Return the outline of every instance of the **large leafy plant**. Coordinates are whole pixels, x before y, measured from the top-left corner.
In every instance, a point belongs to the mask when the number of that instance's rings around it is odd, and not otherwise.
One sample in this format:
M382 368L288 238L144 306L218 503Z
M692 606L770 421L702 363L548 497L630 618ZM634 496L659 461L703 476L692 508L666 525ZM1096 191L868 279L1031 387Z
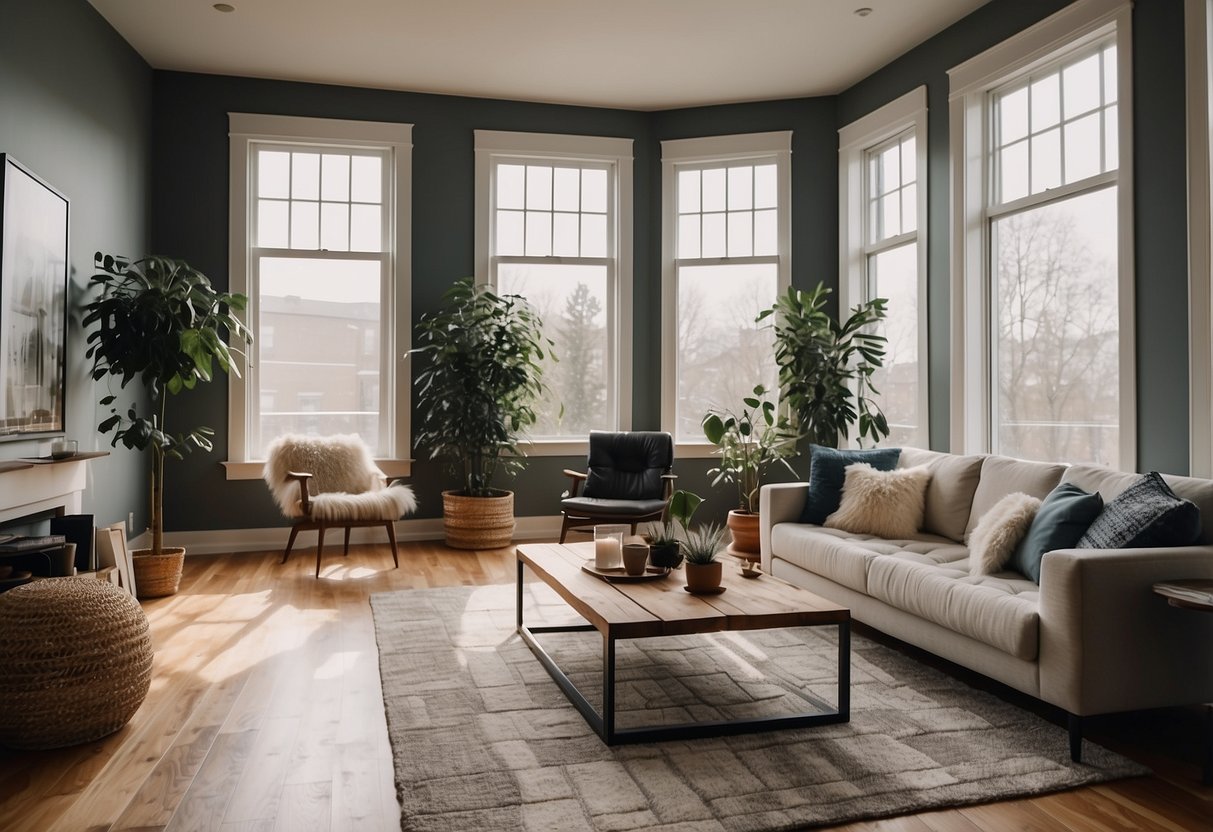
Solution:
M516 473L526 464L517 442L536 421L535 403L545 390L541 363L550 350L551 341L543 336L541 318L522 296L497 294L487 286L477 286L471 277L457 281L444 296L444 306L436 312L424 314L416 327L420 345L410 353L427 357L426 365L415 378L421 428L416 437L418 446L429 446L431 459L446 458L451 472L462 479L462 495L485 497L500 494L491 485L498 472Z
M874 332L875 325L885 317L887 301L880 297L855 306L846 320L839 322L824 310L831 290L820 284L808 292L792 287L777 299L775 306L761 313L758 321L774 315L775 357L779 372L780 401L790 408L797 431L814 443L833 446L857 424L860 442L866 437L876 442L890 433L887 419L873 397L879 393L872 381L872 375L883 365L886 338Z
M239 375L232 354L243 354L223 341L223 334L250 344L252 339L250 332L234 313L246 308L246 296L216 291L206 276L183 261L153 255L134 261L97 252L94 266L100 270L89 282L101 289L101 295L85 306L84 328L97 327L87 335L87 356L93 360L93 378L120 377L122 389L134 381L146 389L149 401L146 414L134 402L121 413L113 393L99 400L111 413L97 427L103 433L113 433L111 447L121 442L127 449L151 450L150 522L154 555L163 550L163 510L164 464L166 457L179 458L195 448L211 451L213 431L201 425L179 433L170 433L164 425L167 397L212 380L216 368Z
M795 475L787 459L795 455L799 437L785 415L777 413L776 405L766 398L767 390L762 384L752 390L752 395L744 397L741 411L709 411L702 420L702 427L708 440L719 448L719 464L707 473L713 477L713 487L723 481L737 484L739 511L750 513L757 511L758 494L764 472L771 464L779 462Z

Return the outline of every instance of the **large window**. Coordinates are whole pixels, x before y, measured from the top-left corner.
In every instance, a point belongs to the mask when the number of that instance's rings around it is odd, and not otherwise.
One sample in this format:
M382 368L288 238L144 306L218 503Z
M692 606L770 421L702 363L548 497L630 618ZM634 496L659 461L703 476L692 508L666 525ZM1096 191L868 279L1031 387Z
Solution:
M790 283L790 132L663 141L663 248L665 252L663 350L663 426L682 444L707 444L699 424L708 409L736 409L757 384L777 388L772 329L754 320Z
M968 216L959 236L965 275L961 289L965 313L963 346L965 403L961 423L966 447L1037 459L1093 462L1123 468L1134 467L1133 350L1131 304L1131 226L1126 220L1128 209L1126 72L1127 4L1096 2L1065 10L1019 36L1027 46L1037 42L1044 31L1072 30L1069 46L1038 53L1030 50L1019 65L953 98L954 117L963 129L968 163L958 157ZM953 71L953 83L976 70L972 62Z
M407 382L396 383L397 357L407 350L408 263L406 190L410 126L232 114L232 288L249 295L248 322L254 333L253 361L233 383L228 475L241 476L241 463L262 459L268 442L286 433L313 435L357 433L381 460L407 455Z
M887 314L878 331L887 338L885 362L872 378L879 395L878 401L890 424L889 444L928 447L926 264L925 236L926 208L926 90L922 86L840 130L840 209L842 233L840 287L840 308L846 309L875 298L888 299Z
M629 424L630 328L625 325L630 316L631 140L476 130L477 182L477 277L499 291L524 296L541 315L546 336L553 340L555 356L544 361L549 392L538 408L539 420L530 433L538 451L567 452L571 442L583 446L591 429L615 430Z

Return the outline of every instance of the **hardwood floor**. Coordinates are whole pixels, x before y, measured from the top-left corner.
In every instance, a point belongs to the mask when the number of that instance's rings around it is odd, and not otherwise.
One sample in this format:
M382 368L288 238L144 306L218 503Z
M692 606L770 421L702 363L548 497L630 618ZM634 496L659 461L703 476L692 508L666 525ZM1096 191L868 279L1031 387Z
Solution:
M511 550L460 552L432 542L401 545L401 569L393 570L387 546L354 546L348 559L327 555L320 580L314 579L311 550L301 550L283 567L276 552L188 557L179 595L143 603L152 626L156 654L151 692L131 722L115 735L81 747L45 752L0 752L0 830L256 830L400 830L368 595L398 589L511 582L515 576ZM1213 830L1213 788L1200 786L1195 733L1203 730L1202 715L1194 710L1096 720L1092 737L1156 770L1156 775L1046 796L850 825L844 829L913 832L1000 832L1004 830ZM1022 704L1047 712L1048 707L1029 701Z

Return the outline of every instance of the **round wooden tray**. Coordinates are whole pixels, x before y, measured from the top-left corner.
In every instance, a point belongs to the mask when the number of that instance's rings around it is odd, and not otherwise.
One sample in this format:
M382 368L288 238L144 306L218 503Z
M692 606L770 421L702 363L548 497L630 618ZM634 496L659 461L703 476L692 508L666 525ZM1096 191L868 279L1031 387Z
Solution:
M668 576L670 570L660 567L647 566L645 574L640 575L630 575L621 567L615 567L603 570L598 569L593 563L582 564L581 570L609 582L642 582L662 579Z

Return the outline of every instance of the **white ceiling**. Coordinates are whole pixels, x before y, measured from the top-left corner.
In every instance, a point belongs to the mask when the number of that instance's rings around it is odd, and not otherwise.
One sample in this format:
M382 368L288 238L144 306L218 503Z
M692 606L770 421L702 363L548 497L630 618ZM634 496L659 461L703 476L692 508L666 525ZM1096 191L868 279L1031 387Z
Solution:
M366 87L646 110L838 93L982 5L986 0L435 0L232 0L235 12L216 12L210 0L89 0L154 68ZM864 5L874 10L864 18L853 13Z

